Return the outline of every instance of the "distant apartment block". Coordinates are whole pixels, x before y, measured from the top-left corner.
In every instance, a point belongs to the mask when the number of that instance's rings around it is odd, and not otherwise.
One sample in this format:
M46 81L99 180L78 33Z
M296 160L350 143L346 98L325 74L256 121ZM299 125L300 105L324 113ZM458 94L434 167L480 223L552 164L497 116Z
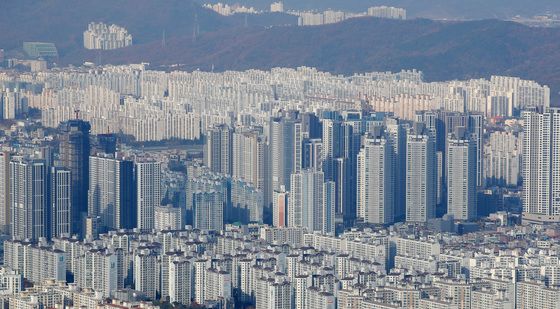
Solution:
M293 11L289 11L290 14L298 16L298 26L314 26L337 23L347 20L347 19L363 17L367 16L379 18L406 20L406 9L391 7L381 6L379 7L370 7L367 12L352 13L348 12L329 10L323 12ZM271 12L273 12L273 6L276 10L279 7L276 2L271 5Z
M277 12L281 13L284 12L284 5L282 1L277 1L279 2L273 2L270 7L270 11L273 13Z
M93 22L88 25L88 29L83 33L84 43L84 47L87 49L108 50L126 47L132 45L132 36L125 28L115 25L116 24L109 25L102 23L97 23Z
M214 4L204 4L204 8L212 10L219 14L224 16L228 16L236 14L256 14L258 13L255 8L251 7L247 7L236 4L231 6L227 4L218 3Z
M19 89L0 89L0 119L15 119L19 117L28 111L27 99L20 94Z
M298 16L298 26L316 26L328 24L338 23L351 18L357 17L364 16L364 14L356 14L348 13L341 11L328 10L323 12L289 12L292 14Z
M380 18L397 19L406 20L407 18L407 14L405 9L401 8L383 6L379 6L377 7L370 7L368 10L368 16L376 17Z

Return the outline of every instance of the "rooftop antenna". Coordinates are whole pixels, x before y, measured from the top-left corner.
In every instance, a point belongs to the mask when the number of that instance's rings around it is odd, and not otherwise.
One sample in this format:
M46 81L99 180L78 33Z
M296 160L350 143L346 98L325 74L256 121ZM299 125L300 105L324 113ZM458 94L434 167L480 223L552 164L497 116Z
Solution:
M166 34L165 30L163 30L162 37L162 49L165 49L166 47Z

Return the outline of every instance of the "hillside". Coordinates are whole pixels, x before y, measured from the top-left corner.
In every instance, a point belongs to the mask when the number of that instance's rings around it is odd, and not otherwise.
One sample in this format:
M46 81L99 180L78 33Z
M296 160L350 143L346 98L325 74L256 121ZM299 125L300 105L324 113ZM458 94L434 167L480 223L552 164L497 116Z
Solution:
M153 68L165 68L169 65L180 64L182 69L222 70L260 68L265 69L278 66L294 67L304 65L336 73L350 74L356 72L410 69L414 68L423 70L428 80L440 80L485 77L493 74L514 75L548 84L557 92L560 87L560 29L531 28L515 23L493 20L458 22L443 22L421 19L402 21L367 18L354 19L338 24L316 27L268 26L294 23L294 17L281 14L224 17L203 8L192 0L7 0L0 2L0 30L0 46L9 52L20 50L22 41L35 40L55 42L59 48L61 65L80 64L87 61L118 64L127 63L150 62ZM127 28L134 36L134 46L114 51L89 51L82 48L82 32L90 21L101 21L118 24ZM192 36L196 19L201 34L194 41ZM166 47L162 48L161 37L166 32ZM513 5L525 0L511 0ZM441 0L425 0L435 2Z
M54 41L62 52L82 47L82 34L89 22L98 21L109 23L115 23L126 28L133 34L135 43L143 44L161 39L163 31L170 37L192 33L195 19L198 20L200 32L211 31L232 27L242 22L223 17L211 11L202 8L192 0L97 0L93 1L85 0L1 0L0 8L0 47L9 50L21 47L23 41Z
M560 29L531 28L515 23L492 20L448 23L424 20L398 21L365 18L352 20L339 24L317 27L275 27L268 29L257 28L224 30L202 34L195 43L190 36L170 39L165 50L156 42L120 50L103 53L102 61L108 63L129 63L147 61L154 67L180 63L183 69L191 70L196 69L209 70L213 66L218 70L259 68L266 69L278 66L294 67L304 65L317 67L322 70L339 73L409 69L416 68L424 71L428 80L439 80L484 77L494 74L517 75L551 85L556 91L560 86ZM80 51L65 58L68 63L79 63L84 60L96 61L97 54Z

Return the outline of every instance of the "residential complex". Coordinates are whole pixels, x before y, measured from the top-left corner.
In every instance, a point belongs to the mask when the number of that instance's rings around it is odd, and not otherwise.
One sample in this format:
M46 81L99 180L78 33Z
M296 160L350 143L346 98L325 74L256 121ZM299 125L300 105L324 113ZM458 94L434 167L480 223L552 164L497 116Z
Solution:
M4 239L3 267L0 271L0 300L9 308L36 308L57 306L151 308L165 303L222 308L511 308L556 308L559 300L560 268L556 174L560 173L556 162L558 109L551 107L549 88L533 81L497 76L484 80L426 82L421 71L375 72L342 76L307 67L223 72L168 72L149 70L143 64L122 66L76 67L34 72L0 71L2 114L9 125L0 133L0 227ZM31 109L42 112L37 118L25 118Z
M93 22L88 25L88 29L83 34L83 44L85 49L102 50L108 50L126 47L132 45L132 36L125 28L115 25L116 24L109 25L102 23L97 23Z

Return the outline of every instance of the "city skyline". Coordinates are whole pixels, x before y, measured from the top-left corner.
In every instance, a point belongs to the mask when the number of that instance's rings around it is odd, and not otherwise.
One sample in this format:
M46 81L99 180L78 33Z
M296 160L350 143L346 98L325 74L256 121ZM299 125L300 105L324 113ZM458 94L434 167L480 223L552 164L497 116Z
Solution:
M471 3L427 1L422 5L409 0L379 1L348 0L345 4L262 0L197 3L190 0L126 0L76 3L33 0L8 4L8 14L0 9L0 28L7 20L10 27L0 33L0 300L3 309L80 308L135 309L560 309L560 109L558 103L555 38L560 20L560 5L512 0L507 9L494 0L483 6L502 20L465 20L472 16L485 16ZM198 62L208 64L208 69L191 68ZM420 19L428 12L441 19ZM48 16L48 29L39 27Z
M178 89L166 73L145 70L140 66L111 67L87 82L73 84L84 89L83 104L93 104L106 97L105 106L118 108L136 92L152 114L145 118L135 106L136 126L142 125L133 144L122 132L99 131L81 116L96 123L86 112L62 113L62 123L51 128L39 126L29 133L36 138L25 148L13 143L26 137L26 126L16 129L19 134L5 136L2 158L5 162L0 174L13 174L4 187L9 191L2 213L9 217L10 239L5 244L14 248L29 243L48 259L57 259L61 253L68 259L68 246L55 245L68 240L85 245L115 232L136 235L163 235L181 231L222 235L227 230L252 228L259 237L279 237L289 245L292 237L346 237L355 231L385 233L409 226L437 235L483 233L488 216L514 229L525 224L559 224L551 199L521 198L542 189L553 197L555 186L543 181L556 170L548 154L553 148L556 109L551 107L548 87L513 77L493 77L489 80L479 80L426 83L418 71L356 75L348 79L352 86L336 86L340 78L308 68L245 72L169 74L182 80ZM164 289L170 300L217 301L224 306L262 304L270 301L254 289L260 284L286 307L319 308L344 301L346 290L330 289L312 279L300 282L296 274L285 273L278 263L275 271L289 276L276 279L261 277L247 287L228 269L179 254L163 264L160 256L172 252L149 245L130 250L129 265L116 272L111 265L120 258L111 245L76 255L80 264L99 259L99 273L112 273L106 283L88 283L79 269L63 259L49 276L23 271L22 276L40 284L47 279L65 280L114 298L113 290L135 287L149 299L161 299ZM191 150L165 150L171 142L153 124L154 112L174 110L167 127L184 113L198 122L176 127L174 135L195 137ZM14 119L31 107L47 112L58 105L43 99L67 91L65 87L35 92L23 88L4 91L9 97L4 106L22 105ZM431 266L430 257L408 253L390 257L385 247L382 266L373 272L388 274L396 269L440 269L444 259ZM472 285L473 279L459 271L431 283L435 289L450 288L458 279ZM226 82L226 76L275 79L276 86L263 90L261 82L246 85L237 81ZM81 209L83 195L75 195L85 180L73 180L73 175L87 179L86 212ZM67 77L56 72L51 78L73 80L76 76L92 74L73 70ZM211 83L220 79L222 84L205 88L203 93L187 83ZM198 103L183 103L181 97L194 98L189 92L206 97ZM151 152L136 144L156 141L162 145ZM415 306L430 306L430 299L419 297ZM108 87L96 84L105 80L122 81ZM293 86L283 80L303 81L304 88ZM500 301L514 306L517 300L499 296ZM43 113L40 119L26 121L54 123ZM45 248L58 248L56 256L49 256ZM14 260L8 270L24 270ZM533 280L544 280L546 288L556 288L539 275ZM198 283L186 288L185 278L191 278ZM361 295L364 306L376 306L367 299ZM526 184L520 180L532 177L539 180ZM533 176L532 165L544 168ZM336 254L355 254L347 248ZM482 301L471 297L470 307ZM531 288L519 285L515 293ZM34 185L19 190L20 183ZM343 280L337 276L318 280ZM551 146L536 149L533 143ZM367 90L355 99L357 91ZM30 200L25 192L34 192ZM20 229L32 223L33 228Z

